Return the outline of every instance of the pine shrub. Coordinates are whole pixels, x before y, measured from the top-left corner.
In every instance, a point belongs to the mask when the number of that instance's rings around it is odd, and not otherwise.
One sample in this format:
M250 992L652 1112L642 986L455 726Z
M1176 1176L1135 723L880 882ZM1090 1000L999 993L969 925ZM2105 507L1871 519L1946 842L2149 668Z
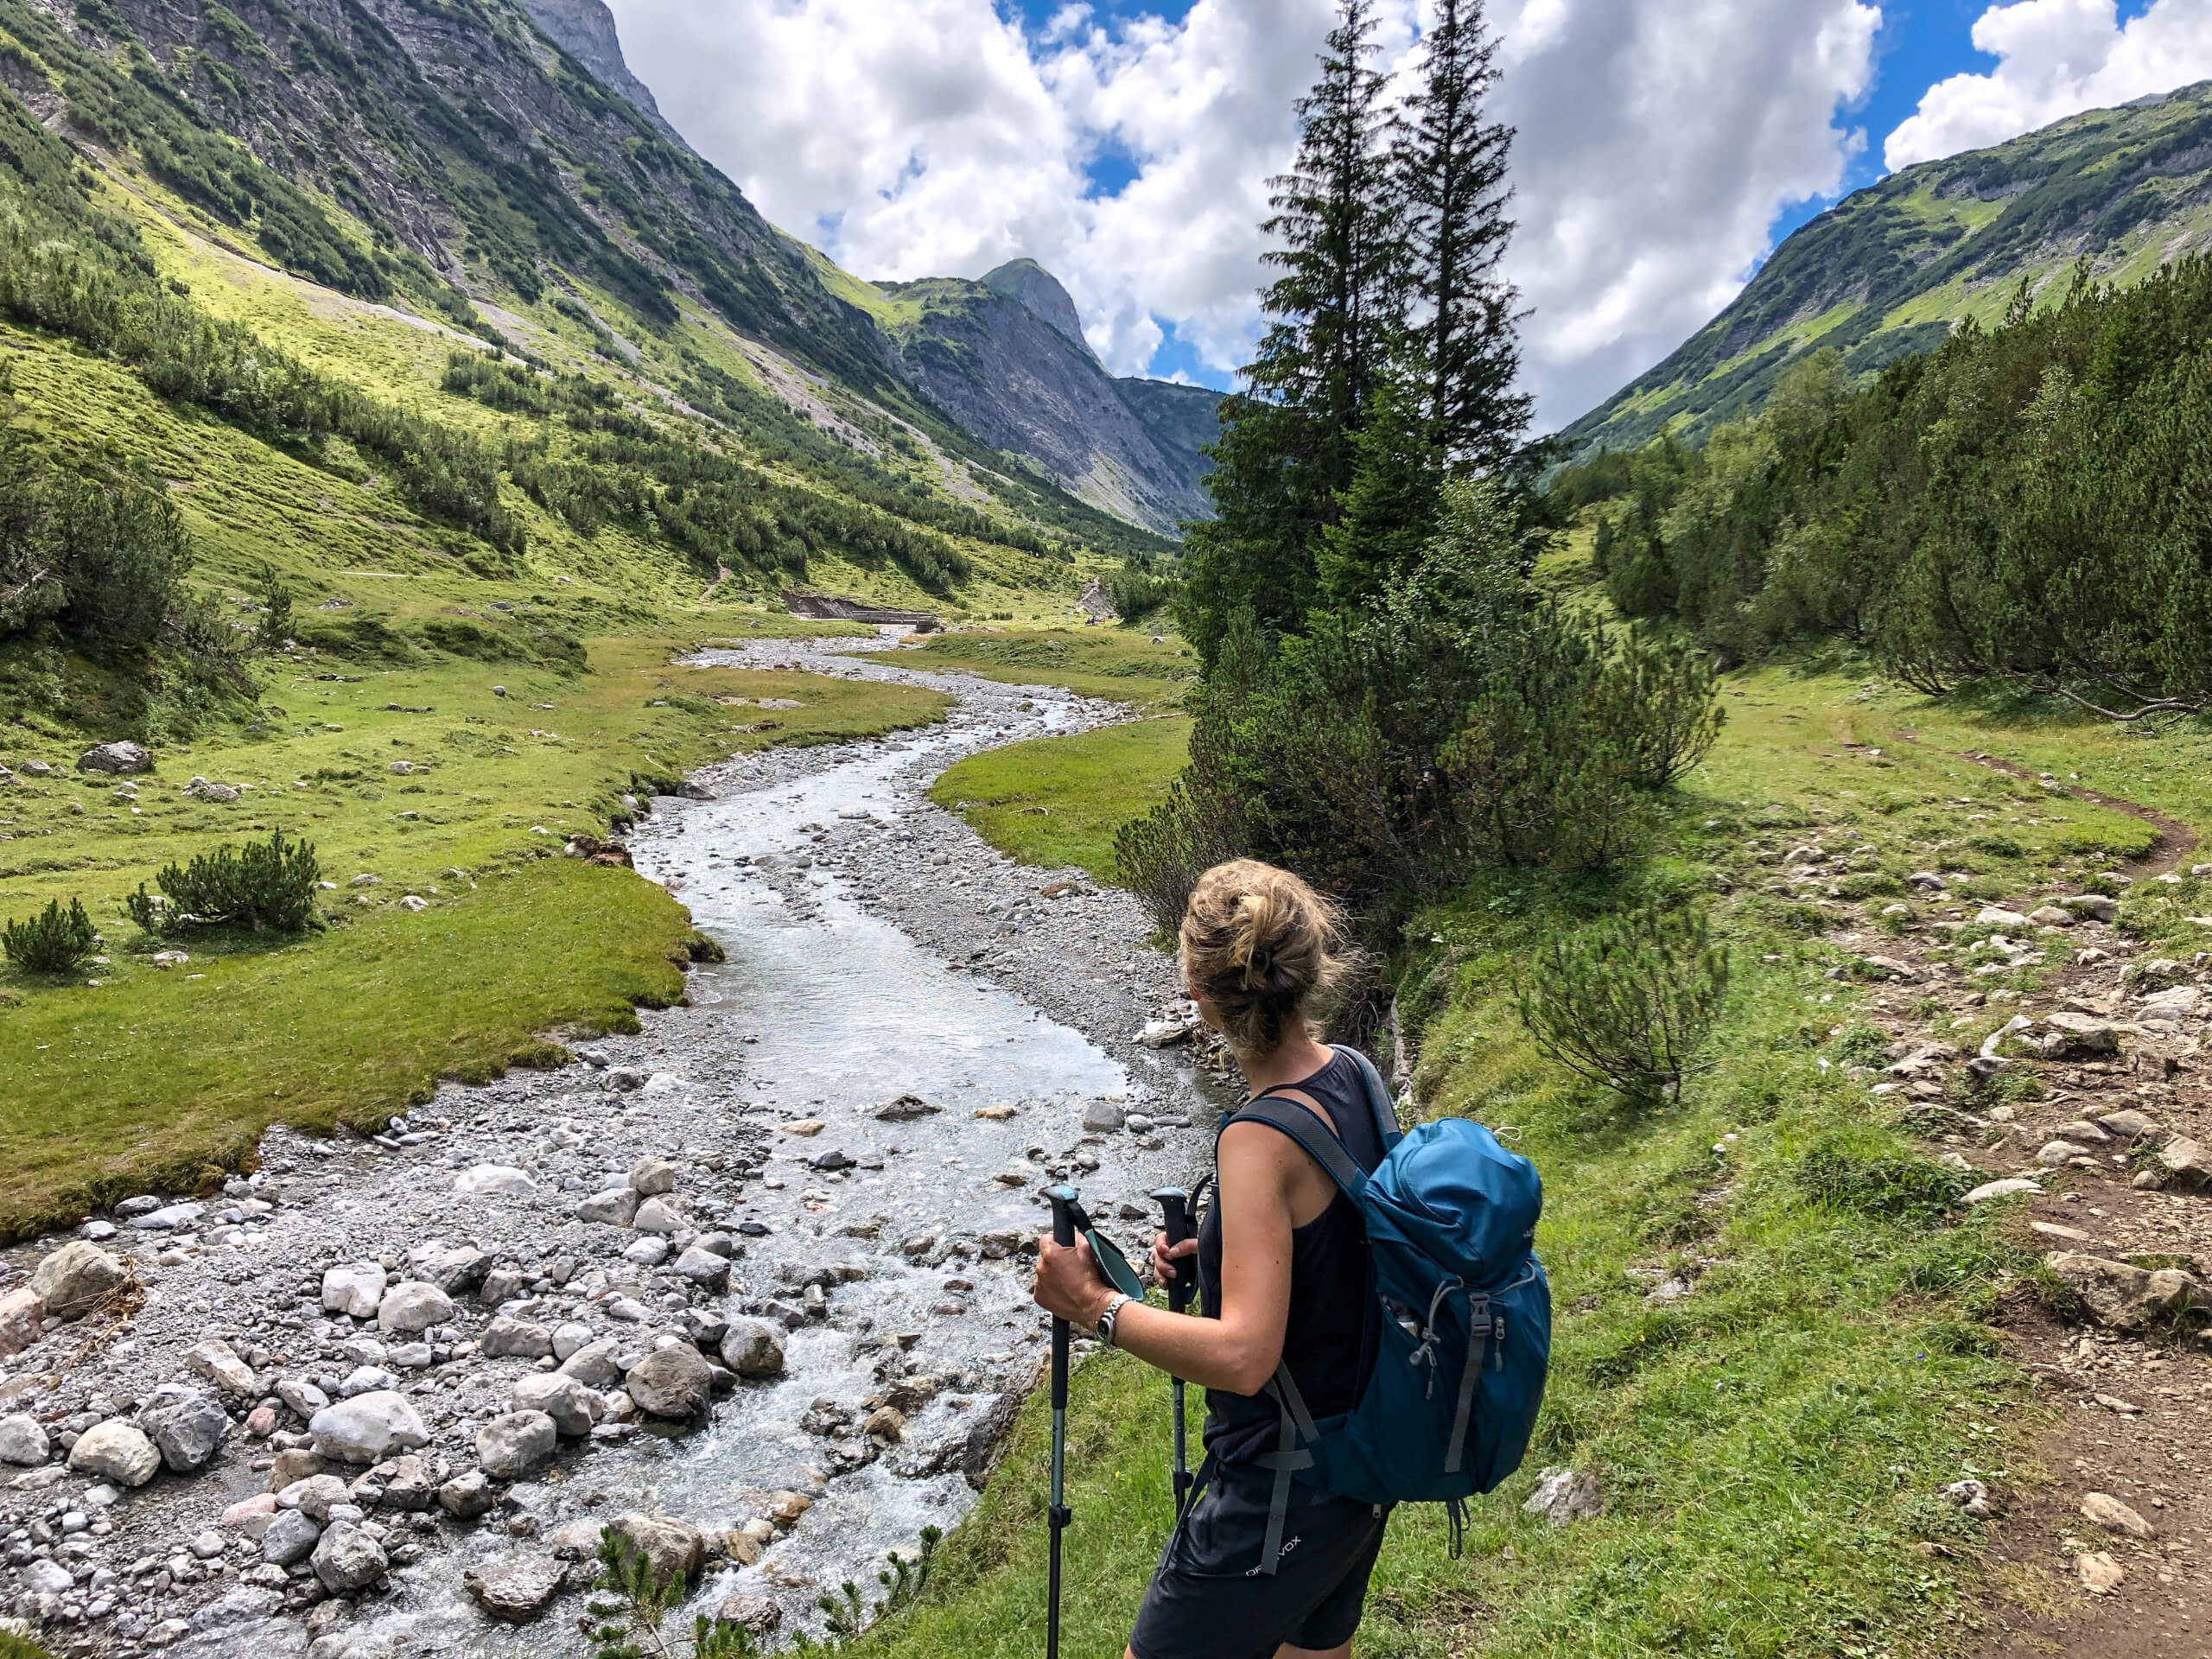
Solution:
M312 843L289 841L277 830L267 843L251 843L242 848L226 845L194 858L188 866L168 865L157 874L158 896L149 893L144 884L125 901L130 918L146 932L166 937L193 928L227 926L255 932L303 933L319 925L314 904L321 873Z
M50 901L45 911L22 921L11 921L0 930L0 946L9 961L25 972L62 974L76 971L95 953L101 940L80 899L73 898L66 911L58 900Z
M1700 1051L1724 1001L1732 970L1726 946L1713 942L1707 917L1698 909L1667 910L1647 906L1618 914L1574 933L1556 937L1537 951L1516 989L1521 1015L1541 1053L1643 1108L1655 1108L1673 1100L1697 1067Z

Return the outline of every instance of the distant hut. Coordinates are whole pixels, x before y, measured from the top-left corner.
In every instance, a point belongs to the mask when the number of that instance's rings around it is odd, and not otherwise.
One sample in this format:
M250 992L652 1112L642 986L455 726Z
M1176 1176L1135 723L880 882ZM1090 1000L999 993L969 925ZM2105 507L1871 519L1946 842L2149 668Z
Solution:
M1085 614L1090 623L1093 625L1118 619L1118 612L1098 579L1094 578L1087 583L1077 601L1078 607Z

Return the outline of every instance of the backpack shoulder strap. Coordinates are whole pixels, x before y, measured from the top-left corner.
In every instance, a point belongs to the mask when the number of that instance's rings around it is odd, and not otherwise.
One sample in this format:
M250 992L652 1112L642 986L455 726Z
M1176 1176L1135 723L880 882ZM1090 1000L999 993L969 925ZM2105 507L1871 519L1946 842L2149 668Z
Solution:
M1363 1196L1369 1179L1338 1139L1311 1109L1277 1097L1262 1095L1223 1122L1222 1132L1235 1123L1248 1122L1264 1123L1288 1136L1318 1163L1342 1192L1357 1202Z
M1373 1114L1386 1158L1403 1137L1395 1109L1379 1071L1363 1052L1350 1046L1332 1045L1335 1052L1353 1060L1363 1078L1365 1095Z

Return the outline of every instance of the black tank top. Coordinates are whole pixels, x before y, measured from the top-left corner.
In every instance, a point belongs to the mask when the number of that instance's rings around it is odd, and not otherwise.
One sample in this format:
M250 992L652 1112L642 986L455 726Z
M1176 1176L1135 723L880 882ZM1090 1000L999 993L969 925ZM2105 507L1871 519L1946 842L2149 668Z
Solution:
M1308 1408L1317 1419L1350 1410L1377 1340L1364 1224L1354 1203L1340 1192L1322 1215L1293 1232L1294 1255L1284 1357ZM1340 1052L1312 1077L1282 1087L1306 1095L1325 1110L1354 1162L1371 1173L1385 1156L1381 1135L1357 1063ZM1248 1396L1208 1389L1204 1444L1226 1464L1274 1448L1280 1429L1280 1413L1272 1395ZM1218 1202L1211 1206L1199 1230L1198 1261L1200 1308L1205 1318L1220 1317L1223 1245Z

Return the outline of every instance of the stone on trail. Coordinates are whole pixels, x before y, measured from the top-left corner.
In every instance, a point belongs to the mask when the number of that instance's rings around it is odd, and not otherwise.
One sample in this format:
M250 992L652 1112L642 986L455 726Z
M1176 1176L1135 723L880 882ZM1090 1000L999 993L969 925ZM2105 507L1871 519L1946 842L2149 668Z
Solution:
M917 1095L909 1092L901 1094L877 1109L874 1116L880 1121L897 1122L912 1121L926 1116L937 1114L942 1109Z
M2198 1141L2186 1137L2177 1136L2166 1142L2157 1154L2159 1166L2171 1178L2198 1184L2212 1181L2212 1151Z
M2147 1540L2155 1535L2153 1529L2139 1513L2125 1503L2107 1494L2092 1491L2084 1496L2080 1510L2085 1517L2105 1530L2126 1534L2138 1539Z
M405 1281L388 1290L378 1306L377 1318L379 1329L387 1332L399 1332L412 1335L448 1322L454 1317L454 1305L444 1291L427 1281Z
M196 1472L212 1461L232 1426L228 1414L207 1395L200 1390L172 1384L157 1389L138 1413L137 1424L152 1440L171 1472L187 1474Z
M426 1446L429 1435L415 1407L397 1391L372 1391L336 1403L315 1414L308 1426L317 1454L354 1464L375 1464L397 1452Z
M1086 1131L1103 1133L1117 1132L1122 1128L1127 1116L1123 1106L1111 1100L1097 1099L1090 1102L1084 1107L1080 1126Z
M2036 1161L2045 1167L2055 1168L2064 1167L2075 1159L2087 1155L2086 1148L2075 1143L2063 1140L2055 1139L2045 1143L2036 1154Z
M798 1138L809 1138L819 1135L826 1126L823 1119L807 1118L785 1122L780 1126L781 1132Z
M683 1342L656 1349L626 1373L624 1387L639 1408L650 1415L673 1420L689 1420L705 1414L712 1399L713 1370L695 1347Z
M634 1188L626 1186L601 1192L584 1199L577 1205L576 1215L581 1221L626 1227L631 1224L638 1211L641 1196Z
M612 1523L613 1530L630 1542L649 1564L657 1584L665 1586L673 1580L690 1579L704 1567L706 1556L704 1534L689 1523L664 1516L652 1516L633 1511L619 1515Z
M48 1315L57 1318L75 1318L84 1313L129 1278L129 1269L122 1261L88 1240L75 1240L41 1259L32 1274L29 1288L40 1297Z
M351 1524L340 1522L326 1529L313 1552L309 1561L318 1580L334 1595L361 1590L385 1577L390 1563L383 1550L369 1535Z
M2062 1052L2106 1055L2119 1051L2119 1033L2109 1021L2090 1015L2063 1011L2047 1015L2044 1021L2060 1038Z
M2038 1182L2021 1178L2005 1178L1982 1185L1966 1193L1961 1202L1971 1205L2024 1193L2041 1194L2044 1190Z
M307 1514L296 1510L277 1513L260 1536L260 1556L264 1563L287 1568L305 1559L315 1548L321 1535L321 1528Z
M34 1467L45 1464L51 1453L51 1443L44 1427L29 1414L19 1413L0 1418L0 1462L19 1467Z
M2099 1595L2111 1594L2124 1582L2126 1577L2126 1571L2107 1552L2085 1553L2076 1557L2076 1567L2083 1587L2090 1593Z
M518 1410L493 1419L478 1430L475 1445L483 1471L493 1478L509 1481L522 1480L538 1471L554 1458L559 1435L553 1418L542 1410Z
M509 1624L527 1624L543 1615L557 1596L564 1580L564 1569L558 1562L540 1554L516 1554L469 1567L463 1573L463 1584L487 1615Z
M2086 1311L2097 1324L2114 1330L2139 1331L2157 1319L2203 1301L2202 1289L2189 1274L2171 1268L2152 1271L2083 1253L2062 1251L2049 1254L2044 1266L2079 1296Z
M1974 918L1975 925L1992 926L2008 931L2029 930L2033 925L2029 916L2001 906L1985 906Z
M622 1251L624 1260L648 1268L659 1266L668 1256L671 1247L669 1238L658 1233L648 1233L636 1239Z
M1565 1527L1575 1520L1603 1515L1607 1499L1601 1483L1594 1472L1550 1467L1541 1472L1537 1488L1522 1507L1526 1514L1545 1516L1554 1527Z
M146 1484L162 1466L162 1455L146 1434L131 1424L110 1419L84 1432L70 1450L67 1466L73 1471L131 1489Z
M325 1310L362 1319L374 1317L389 1282L385 1269L373 1262L330 1268L322 1275L321 1304Z
M528 1197L537 1192L536 1183L522 1170L508 1166L485 1164L474 1166L457 1176L453 1183L454 1192L477 1196Z
M755 1318L734 1319L719 1350L724 1364L740 1377L752 1378L781 1376L786 1363L781 1331L774 1325Z
M594 1339L590 1326L572 1319L554 1328L553 1334L553 1352L556 1360L564 1363Z
M691 1230L691 1224L688 1217L667 1198L646 1198L638 1207L632 1224L639 1231L658 1235L670 1235Z
M2180 1021L2196 1018L2202 996L2198 988L2193 985L2183 985L2151 995L2145 999L2139 1012L2139 1018L2144 1020Z
M677 1167L670 1160L660 1157L648 1156L639 1160L628 1173L627 1182L629 1188L643 1198L660 1196L672 1192L677 1183Z
M2110 923L2118 919L2119 904L2116 899L2104 895L2084 894L2067 897L2058 900L2060 906L2079 917L2085 917L2103 923Z

